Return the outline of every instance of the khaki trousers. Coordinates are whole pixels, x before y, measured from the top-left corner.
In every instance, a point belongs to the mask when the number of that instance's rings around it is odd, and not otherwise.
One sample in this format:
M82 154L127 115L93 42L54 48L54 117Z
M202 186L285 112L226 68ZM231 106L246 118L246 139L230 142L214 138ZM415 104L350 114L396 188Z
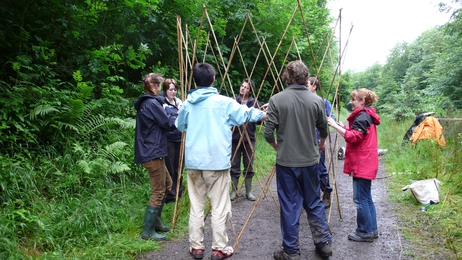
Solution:
M151 194L150 199L148 205L154 207L159 207L162 205L162 201L165 197L167 193L171 190L172 186L172 180L168 172L166 167L164 158L159 158L146 162L142 164L146 169L148 171L150 184L151 184Z
M229 170L214 171L188 170L187 174L188 190L190 201L189 236L190 246L195 249L206 249L203 243L204 237L204 212L206 201L206 196L210 197L211 209L211 226L213 239L212 242L212 249L221 251L226 254L228 249L228 239L226 225L226 221L231 220L231 204L229 194L230 175Z

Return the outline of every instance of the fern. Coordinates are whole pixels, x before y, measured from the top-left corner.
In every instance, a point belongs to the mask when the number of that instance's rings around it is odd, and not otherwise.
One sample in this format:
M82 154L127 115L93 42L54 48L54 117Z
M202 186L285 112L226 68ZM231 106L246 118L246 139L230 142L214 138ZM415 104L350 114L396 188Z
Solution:
M75 144L73 149L75 153L82 154L83 158L77 162L79 168L88 174L92 174L94 176L103 176L112 173L121 173L126 172L131 170L129 166L125 162L119 161L120 154L124 152L127 145L127 143L123 142L115 142L111 144L106 146L102 149L95 149L91 151L98 151L95 153L89 152L84 150L80 144Z
M52 126L56 128L61 130L62 129L67 129L77 132L75 133L80 133L78 127L72 124L64 122L58 121L56 121L54 125L53 123Z
M118 157L116 153L122 151L123 149L127 144L124 142L116 142L106 146L105 147L102 151L101 149L101 155L105 156L104 157L109 159L110 158L116 160L118 159Z
M130 118L122 119L116 117L112 117L111 120L116 123L123 129L134 129L136 125L136 120L134 118Z
M90 162L83 160L79 160L77 163L78 167L83 170L83 172L87 173L88 174L92 172L92 167L91 162L92 164L91 160Z
M88 116L81 118L78 119L77 127L79 128L81 134L86 135L86 134L90 134L99 129L106 129L106 128L114 123L110 118L107 118L101 115L88 115Z
M79 143L74 143L73 148L74 146L73 151L76 153L84 153L84 151L82 147Z
M108 172L113 173L121 173L126 172L131 170L131 169L126 163L119 161L112 163L108 169Z
M40 105L30 112L30 119L31 121L36 119L38 115L43 116L52 113L60 113L60 111L54 107L50 105Z

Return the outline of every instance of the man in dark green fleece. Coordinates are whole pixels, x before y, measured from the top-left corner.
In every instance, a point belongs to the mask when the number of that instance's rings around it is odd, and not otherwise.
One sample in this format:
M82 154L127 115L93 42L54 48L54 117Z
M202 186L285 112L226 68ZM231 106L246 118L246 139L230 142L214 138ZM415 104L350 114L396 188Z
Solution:
M280 224L283 240L283 250L274 252L274 259L278 260L295 259L300 259L299 236L299 221L302 205L306 212L317 254L327 258L332 255L331 243L332 238L329 232L324 206L320 198L319 158L321 153L325 148L325 141L328 134L327 120L324 102L316 95L306 88L309 75L308 67L301 61L297 60L288 63L282 77L287 86L283 91L270 98L267 109L267 116L264 134L266 141L277 151L276 166L276 175L279 201L280 205ZM318 145L315 129L318 129L321 138ZM277 139L273 136L276 130Z

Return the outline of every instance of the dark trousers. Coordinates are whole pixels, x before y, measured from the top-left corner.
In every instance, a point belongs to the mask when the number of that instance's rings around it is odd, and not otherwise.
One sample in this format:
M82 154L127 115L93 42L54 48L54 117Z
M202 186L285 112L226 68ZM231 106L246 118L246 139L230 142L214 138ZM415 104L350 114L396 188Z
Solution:
M320 156L319 166L319 170L321 185L321 190L324 192L332 192L333 189L329 181L329 174L326 166L325 165L325 151L323 151Z
M253 165L254 157L253 150L255 147L255 141L250 142L246 141L241 142L238 147L239 140L232 140L232 150L231 157L234 158L231 163L230 175L239 178L241 174L241 159L244 165L244 169L242 173L246 178L252 178L254 175Z
M320 198L319 164L307 167L286 167L276 164L276 174L278 193L278 197L281 209L280 214L280 224L283 241L284 251L288 254L293 254L299 252L299 230L301 210L302 206L306 212L309 225L311 230L313 241L316 246L325 244L327 242L331 245L332 238L329 232L324 205Z
M178 169L180 162L180 156L181 142L171 142L169 141L167 145L168 147L168 155L166 159L166 166L172 180L172 187L170 191L167 195L167 199L174 199L176 196L176 188L179 182L180 187L179 188L179 192L178 197L182 197L181 196L183 190L182 181L183 179L182 174L184 167L184 156L182 159L182 167L179 172ZM178 176L181 178L178 180Z

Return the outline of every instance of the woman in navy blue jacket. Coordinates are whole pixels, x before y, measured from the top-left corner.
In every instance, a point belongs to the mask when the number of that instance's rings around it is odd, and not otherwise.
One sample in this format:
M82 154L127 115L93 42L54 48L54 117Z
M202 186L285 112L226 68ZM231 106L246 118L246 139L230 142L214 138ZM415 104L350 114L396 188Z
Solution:
M172 188L167 195L166 199L166 203L173 202L176 200L177 185L178 187L178 198L180 198L182 194L183 189L182 182L182 174L184 167L184 156L181 156L181 142L182 134L179 130L175 129L168 132L167 135L167 139L168 155L166 161L166 166L172 179ZM171 78L167 78L163 84L163 91L162 95L165 97L166 101L163 105L167 115L179 114L178 113L182 105L182 100L177 97L178 89L178 84L176 80ZM179 168L181 163L181 170Z
M174 122L178 114L167 115L163 106L165 102L165 98L159 95L161 88L162 76L155 73L150 73L143 79L143 83L145 94L141 95L137 101L135 101L134 106L137 111L136 120L134 154L135 152L134 163L140 163L145 167L149 174L149 179L151 186L151 194L149 202L146 209L143 225L142 239L166 240L166 236L155 232L160 231L165 232L171 230L161 222L161 214L165 199L166 192L169 192L172 186L172 181L165 165L165 158L168 154L167 149L167 133L175 129Z

